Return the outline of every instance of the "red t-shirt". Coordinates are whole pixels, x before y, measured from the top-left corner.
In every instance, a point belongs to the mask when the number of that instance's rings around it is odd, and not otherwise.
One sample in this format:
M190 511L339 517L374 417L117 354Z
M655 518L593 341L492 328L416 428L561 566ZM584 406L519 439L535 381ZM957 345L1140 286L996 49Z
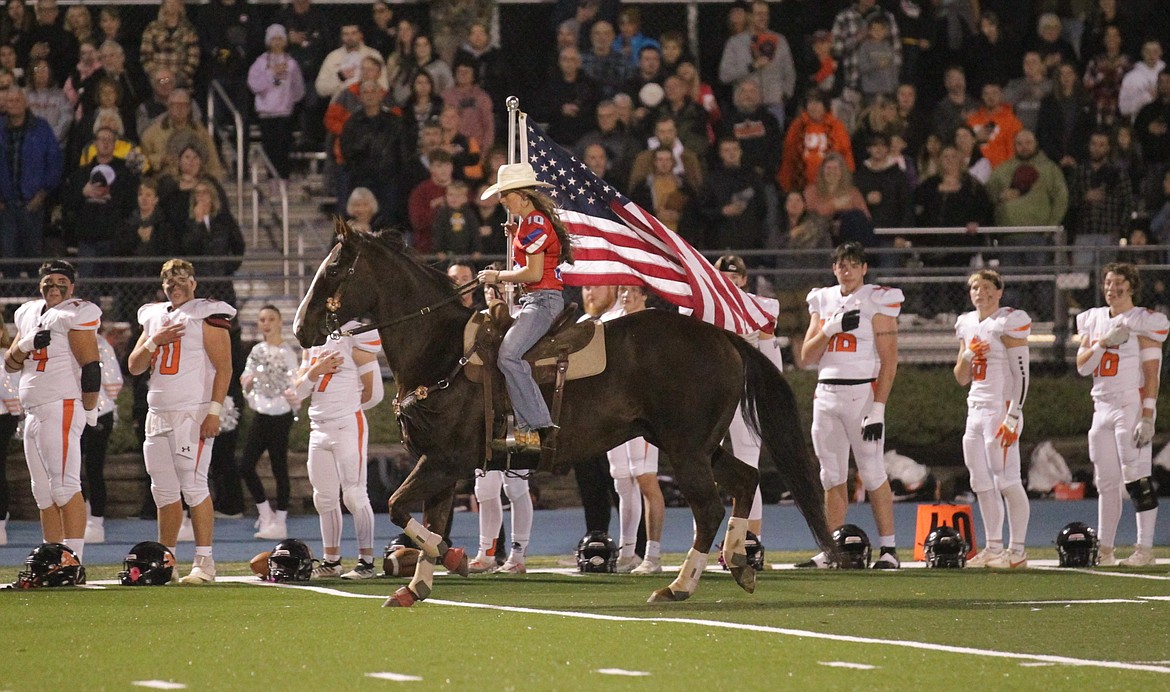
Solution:
M561 243L549 219L540 210L535 210L521 221L512 244L513 266L518 268L527 267L528 255L545 254L543 275L538 281L524 284L526 290L564 290L558 266Z

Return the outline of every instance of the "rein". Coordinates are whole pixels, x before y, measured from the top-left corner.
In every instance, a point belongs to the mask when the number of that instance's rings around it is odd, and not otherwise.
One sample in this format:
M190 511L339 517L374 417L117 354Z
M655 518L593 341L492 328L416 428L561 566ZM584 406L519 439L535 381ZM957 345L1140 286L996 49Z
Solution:
M460 299L465 294L473 291L482 284L478 278L470 282L457 287L455 293L431 305L426 306L414 312L382 322L362 324L354 329L344 330L340 329L340 321L337 314L341 307L341 297L347 280L354 274L357 262L361 254L359 250L334 294L326 300L325 305L327 313L325 319L329 338L336 340L346 336L354 336L372 331L390 327L428 314L437 308Z

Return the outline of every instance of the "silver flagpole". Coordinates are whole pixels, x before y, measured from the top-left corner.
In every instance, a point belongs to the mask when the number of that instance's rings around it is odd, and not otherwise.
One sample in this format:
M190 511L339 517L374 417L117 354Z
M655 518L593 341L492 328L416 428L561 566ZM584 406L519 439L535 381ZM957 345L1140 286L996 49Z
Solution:
M508 118L508 165L517 163L517 124L519 116L519 99L515 96L509 96L506 100L506 106ZM509 230L509 223L514 228L519 226L520 218L508 212L506 219L505 229L507 240L505 264L507 268L511 268L512 258L512 250L515 232ZM510 312L514 311L516 304L515 285L508 281L504 286L504 298Z

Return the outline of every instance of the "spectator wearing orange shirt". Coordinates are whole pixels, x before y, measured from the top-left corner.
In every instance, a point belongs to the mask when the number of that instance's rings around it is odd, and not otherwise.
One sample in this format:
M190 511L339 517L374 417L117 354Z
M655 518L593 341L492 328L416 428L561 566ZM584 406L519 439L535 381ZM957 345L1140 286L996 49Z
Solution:
M828 153L837 152L842 156L849 170L854 170L855 166L849 134L843 123L827 110L826 96L814 91L808 93L804 111L792 122L785 137L782 161L777 180L784 191L801 191L816 178L822 162Z
M975 132L983 155L990 162L993 169L1015 156L1014 141L1015 137L1024 127L1015 115L1012 107L1003 101L1003 91L1001 85L994 83L988 83L983 86L981 96L981 107L967 118L967 122Z

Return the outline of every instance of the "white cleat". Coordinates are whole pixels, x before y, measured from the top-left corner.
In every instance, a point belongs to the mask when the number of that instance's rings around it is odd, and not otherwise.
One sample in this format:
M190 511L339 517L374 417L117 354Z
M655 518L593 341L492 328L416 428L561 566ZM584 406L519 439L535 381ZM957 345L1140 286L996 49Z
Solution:
M376 577L377 573L372 562L367 562L363 560L359 560L355 568L341 575L341 579L352 580L362 580Z
M1025 551L1008 550L1002 551L999 556L988 561L985 567L996 569L1018 569L1027 567L1027 556Z
M1001 548L984 548L965 563L968 568L981 568L988 567L991 561L1000 559L1005 551Z
M343 573L342 567L340 561L334 562L321 562L318 567L314 568L311 574L311 579L320 579L341 577Z
M1127 567L1138 567L1147 566L1155 564L1155 558L1152 551L1152 548L1140 545L1135 547L1134 552L1128 557L1119 561L1118 564Z
M274 518L271 522L262 522L260 529L254 534L254 538L261 539L275 540L279 541L288 538L287 523Z
M526 568L524 562L518 562L510 559L501 566L495 570L495 574L504 574L519 575L526 574Z
M468 564L468 571L472 574L479 574L492 573L496 571L498 567L493 556L489 556L481 554L472 559Z
M180 583L186 585L200 585L215 582L216 574L215 564L212 558L204 556L195 556L194 563L191 572L186 576L180 579Z
M1110 566L1115 566L1119 564L1115 554L1115 550L1112 546L1108 548L1100 548L1099 550L1097 566L1109 567Z
M636 575L649 575L662 573L661 560L657 558L646 558L629 573Z
M636 555L625 558L619 557L616 563L615 572L618 573L630 573L642 563Z

